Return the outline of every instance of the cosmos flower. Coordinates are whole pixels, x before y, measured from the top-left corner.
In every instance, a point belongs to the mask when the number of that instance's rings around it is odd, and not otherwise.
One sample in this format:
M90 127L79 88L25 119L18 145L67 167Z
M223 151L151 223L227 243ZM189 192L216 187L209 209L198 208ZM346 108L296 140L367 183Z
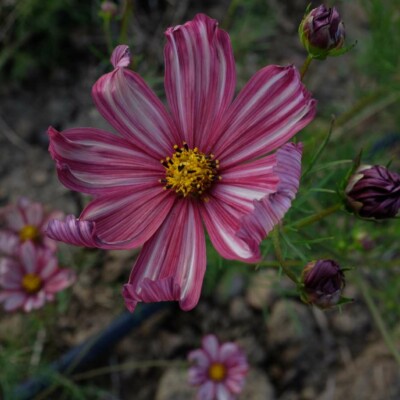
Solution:
M219 343L215 335L210 334L202 338L202 348L191 351L188 356L189 361L195 364L189 368L189 384L195 386L199 387L197 399L202 400L233 400L242 391L249 368L246 357L242 350L234 342Z
M49 250L38 248L31 241L27 241L18 248L18 255L14 258L3 258L0 262L0 303L3 303L4 311L13 311L20 308L27 312L40 308L47 302L53 300L55 293L60 291L71 285L75 280L75 275L72 270L58 267L57 257Z
M166 31L167 43L165 47L165 90L170 112L138 74L128 69L130 58L128 47L123 45L116 47L111 58L114 70L100 78L95 84L92 92L95 104L102 115L119 134L113 134L94 128L76 128L59 132L50 126L50 152L56 163L59 179L68 188L95 196L77 219L70 215L63 221L50 222L47 233L50 237L76 245L109 249L126 249L143 246L122 293L128 309L133 311L137 303L178 300L182 309L190 310L198 303L206 264L206 249L203 223L213 245L223 257L253 263L260 260L259 244L281 219L290 206L298 188L301 165L301 144L284 144L314 118L315 102L302 84L294 67L268 66L257 72L233 101L236 78L233 54L228 34L219 28L216 21L204 15L197 15L194 20Z
M49 220L55 218L62 218L62 213L57 211L45 214L43 204L32 202L26 198L20 198L16 204L11 204L5 207L0 210L0 218L3 222L3 226L0 229L0 253L4 255L12 255L16 254L20 245L29 240L39 247L46 248L52 251L56 251L56 242L48 237L45 232Z

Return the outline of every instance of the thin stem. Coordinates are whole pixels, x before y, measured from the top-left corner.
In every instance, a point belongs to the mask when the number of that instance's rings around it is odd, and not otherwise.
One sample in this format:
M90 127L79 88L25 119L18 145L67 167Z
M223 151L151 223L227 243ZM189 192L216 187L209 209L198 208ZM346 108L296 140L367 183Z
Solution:
M331 137L335 121L335 118L336 117L332 116L330 127L328 133L328 134L318 150L317 151L307 168L302 174L302 178L308 174L316 163L322 153L326 147Z
M187 367L189 362L183 361L157 360L151 360L149 361L142 361L130 362L117 365L113 366L104 367L88 371L83 373L77 374L72 376L72 379L77 380L81 380L90 379L97 376L104 375L114 372L127 371L136 369L153 368L155 367L160 368L164 368L173 366L182 367Z
M231 0L231 1L228 8L226 16L222 24L222 26L224 29L228 29L230 28L232 23L233 17L240 2L240 0Z
M304 227L319 221L327 216L328 216L334 213L339 210L342 206L343 205L339 203L325 209L315 214L308 217L306 217L286 227L286 229L290 228L295 229L300 229Z
M280 266L284 272L293 282L297 284L298 282L297 276L288 268L289 266L284 259L281 248L280 243L279 231L279 227L277 225L272 232L272 240L275 252L276 257Z
M263 261L256 264L258 268L259 267L268 267L277 268L281 267L281 264L279 262L275 261L267 260L268 261ZM285 265L288 267L294 267L305 264L303 262L296 260L285 260Z
M358 272L354 275L356 275L357 283L360 288L370 312L373 319L375 323L383 338L386 345L391 352L397 363L400 365L400 354L388 331L386 326L373 300L369 289L365 283L363 278L360 272Z
M310 65L312 60L313 60L312 56L308 55L304 63L301 68L300 75L301 73L301 80L303 80L306 73L307 73L309 66Z
M127 32L129 23L129 19L130 17L133 13L133 0L125 0L124 5L122 19L120 34L119 39L119 44L127 44L128 37Z
M107 46L107 49L110 55L112 54L113 48L111 32L110 25L111 19L110 15L108 15L103 18L103 28Z

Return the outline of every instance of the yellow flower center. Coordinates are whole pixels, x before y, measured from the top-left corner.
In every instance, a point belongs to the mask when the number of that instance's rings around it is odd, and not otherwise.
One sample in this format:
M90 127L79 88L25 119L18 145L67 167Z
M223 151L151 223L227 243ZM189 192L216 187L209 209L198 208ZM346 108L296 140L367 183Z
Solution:
M38 275L34 274L25 274L22 280L22 285L25 290L29 293L34 294L32 293L36 293L41 289L42 285L42 281L40 277Z
M191 150L184 141L182 148L175 144L174 149L175 151L173 155L161 161L166 173L165 178L159 181L164 184L165 189L169 189L173 190L179 195L185 197L190 196L195 197L199 197L203 195L205 191L211 187L214 181L222 178L218 175L219 161L214 159L213 153L208 155L199 151L197 147Z
M37 227L30 225L26 225L20 230L19 235L21 241L32 240L36 240L40 237L40 233Z
M210 379L217 382L221 382L226 376L226 368L224 364L216 362L217 363L212 363L208 370L208 374Z

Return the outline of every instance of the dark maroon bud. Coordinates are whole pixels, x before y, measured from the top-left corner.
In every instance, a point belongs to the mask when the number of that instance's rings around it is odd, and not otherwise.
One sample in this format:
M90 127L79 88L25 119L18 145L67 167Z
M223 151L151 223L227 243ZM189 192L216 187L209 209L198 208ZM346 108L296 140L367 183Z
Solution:
M311 57L318 59L324 59L328 56L335 56L343 53L342 49L345 41L345 32L344 25L336 8L328 8L323 5L321 5L305 15L299 27L299 38Z
M316 305L317 307L325 309L337 305L341 297L342 291L345 285L345 281L344 274L339 265L335 261L327 259L328 260L319 260L308 263L302 273L302 280L301 299L306 303Z
M400 208L400 175L394 172L390 171L385 167L377 165L372 166L364 165L359 167L351 177L345 191L347 205L349 209L358 215L364 218L369 218L382 219L395 217L398 213Z

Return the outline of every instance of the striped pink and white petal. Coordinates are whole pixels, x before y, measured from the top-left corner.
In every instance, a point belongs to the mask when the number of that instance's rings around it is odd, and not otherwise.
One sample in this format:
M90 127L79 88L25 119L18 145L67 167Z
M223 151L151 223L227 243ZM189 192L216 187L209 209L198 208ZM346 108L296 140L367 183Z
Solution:
M197 147L206 152L210 151L209 143L215 132L215 127L220 121L230 104L234 95L236 80L235 65L229 35L218 27L217 21L199 13L193 20L182 25L170 28L166 31L167 43L164 50L165 66L165 89L169 106L179 130L182 141L186 141L190 147Z
M25 241L20 247L19 258L20 256L21 265L24 269L24 273L31 274L36 273L36 271L38 260L38 250L35 246L31 241Z
M102 76L93 86L92 95L97 108L104 118L121 134L144 152L157 160L162 159L171 152L172 146L178 142L179 137L174 123L161 101L138 74L123 67L127 65L114 60L116 68L111 72ZM114 52L120 51L120 45Z
M50 142L49 151L56 162L58 177L63 184L70 189L77 191L94 195L109 194L121 190L125 190L130 186L134 191L136 186L151 183L156 184L163 175L164 169L159 161L141 151L128 140L113 134L94 128L77 128L59 132L51 126L48 131Z
M29 225L39 227L44 217L43 205L39 203L30 202L27 198L21 198L18 202L17 206L24 218L25 225Z
M241 91L227 112L223 121L218 129L221 133L218 140L213 149L215 156L227 167L262 156L280 147L305 126L314 118L316 107L316 102L302 83L298 71L292 66L285 67L275 66L268 66L256 73Z
M211 240L215 248L224 258L240 260L253 263L259 261L260 254L259 245L263 239L282 218L290 206L298 188L301 168L301 145L286 144L275 153L252 162L233 167L221 172L222 179L214 189L210 196L210 200L200 205L202 216Z
M206 255L205 240L200 216L197 207L189 200L187 201L178 201L169 213L163 224L150 240L145 243L133 267L128 283L124 286L123 295L128 309L132 312L138 302L179 301L182 310L191 310L198 302L206 266Z
M279 183L275 193L270 194L259 200L254 200L254 210L246 215L242 218L240 230L237 232L237 236L241 238L247 242L251 248L257 248L263 239L281 220L291 206L292 201L295 197L299 187L301 172L301 166L302 144L288 143L276 152L276 165L273 172L279 176Z
M240 227L240 221L244 214L242 205L238 203L233 206L230 204L232 200L222 201L213 196L209 196L209 201L198 205L206 228L213 245L220 255L227 259L232 259L252 263L258 262L260 258L259 249L251 248L247 242L236 235Z
M0 293L0 303L3 303L3 307L6 312L9 312L14 311L22 306L27 299L27 295L24 293L15 291L11 291L5 290Z
M74 283L76 279L76 275L74 271L70 269L64 268L62 269L58 269L58 271L45 281L44 290L47 294L51 293L50 294L58 292L70 286Z
M208 381L203 384L200 387L198 391L198 399L201 400L214 400L216 399L215 394L216 396L216 384L212 381Z
M162 187L148 187L136 192L130 191L103 196L92 201L81 214L80 218L76 219L72 216L67 217L65 221L51 221L48 226L47 235L53 239L80 246L91 247L97 247L105 249L128 249L140 246L152 237L170 211L176 199L170 192L162 190Z
M8 231L0 231L0 254L8 256L13 255L15 254L18 248L20 242L19 237L16 233Z

